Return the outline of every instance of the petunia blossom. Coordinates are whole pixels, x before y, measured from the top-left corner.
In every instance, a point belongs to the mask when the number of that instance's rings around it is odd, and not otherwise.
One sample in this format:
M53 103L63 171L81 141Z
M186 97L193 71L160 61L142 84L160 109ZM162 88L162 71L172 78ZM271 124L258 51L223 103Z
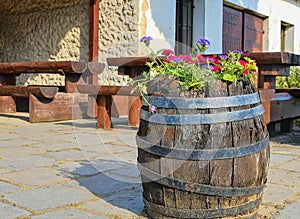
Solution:
M144 42L147 47L150 45L150 41L154 39L150 36L145 36L141 38L140 41L140 42Z
M157 109L155 106L151 106L150 108L150 112L155 113L156 113Z
M197 42L197 44L200 44L206 46L210 46L210 41L206 39L200 38Z
M166 55L167 56L171 55L175 55L174 51L170 49L165 49L162 51L162 55Z

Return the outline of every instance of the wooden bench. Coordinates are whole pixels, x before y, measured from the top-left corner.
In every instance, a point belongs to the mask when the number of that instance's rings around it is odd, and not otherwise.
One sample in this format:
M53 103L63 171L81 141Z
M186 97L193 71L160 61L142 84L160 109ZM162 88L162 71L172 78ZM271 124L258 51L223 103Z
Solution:
M284 52L266 52L262 53L250 53L244 54L247 56L255 60L256 60L259 70L256 85L260 94L261 99L263 103L265 110L265 118L268 125L268 129L271 137L275 135L275 127L277 123L280 123L280 132L291 132L293 125L293 120L300 117L300 108L299 89L276 89L276 77L281 76L290 76L290 66L300 66L300 55Z
M139 96L140 94L139 92L131 93L132 87L128 86L112 86L92 85L77 85L77 88L80 93L88 94L90 96L96 99L97 107L97 128L106 129L111 129L111 112L113 99L113 95L128 96L136 96L140 102ZM139 116L138 117L135 115L139 115L138 109L137 107L131 107L131 110L128 115L129 125L136 124L133 126L136 126L137 121L134 120L138 119L139 120Z
M53 121L74 119L86 117L87 113L91 116L95 116L94 107L93 106L95 103L88 100L88 95L78 93L77 86L79 84L90 84L90 79L93 75L102 73L104 69L105 65L101 63L93 62L56 61L47 61L43 62L14 62L0 63L0 113L3 112L7 113L16 112L18 105L26 105L25 110L29 110L29 121L32 122ZM65 86L54 86L58 92L51 98L37 94L39 89L42 92L51 90L53 86L28 86L28 87L16 85L16 75L34 73L59 74L65 77ZM92 111L87 112L88 107L86 103L90 103Z

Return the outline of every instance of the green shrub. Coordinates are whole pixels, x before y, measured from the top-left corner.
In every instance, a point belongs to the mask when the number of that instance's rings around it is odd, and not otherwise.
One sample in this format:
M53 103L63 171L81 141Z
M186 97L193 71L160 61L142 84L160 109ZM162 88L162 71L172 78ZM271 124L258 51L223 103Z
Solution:
M300 88L300 67L298 67L292 66L290 72L290 76L284 76L276 77L276 87L279 88Z
M298 67L293 66L292 68L291 66L290 76L285 76L277 77L276 80L276 87L279 88L300 88L300 67L296 66ZM300 119L293 120L295 125L300 127Z

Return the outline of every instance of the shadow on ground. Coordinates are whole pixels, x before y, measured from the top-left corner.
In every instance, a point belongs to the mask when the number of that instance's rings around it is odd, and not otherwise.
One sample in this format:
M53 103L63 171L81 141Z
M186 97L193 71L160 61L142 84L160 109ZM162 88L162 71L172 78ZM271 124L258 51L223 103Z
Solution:
M128 211L136 215L141 215L145 216L144 210L144 206L142 198L142 190L139 172L137 168L136 164L126 162L119 160L97 159L99 160L85 161L81 161L79 166L72 171L73 178L78 182L78 185L85 188L105 202L98 208L103 208L102 211L114 212L114 208L117 207L123 209L125 213Z

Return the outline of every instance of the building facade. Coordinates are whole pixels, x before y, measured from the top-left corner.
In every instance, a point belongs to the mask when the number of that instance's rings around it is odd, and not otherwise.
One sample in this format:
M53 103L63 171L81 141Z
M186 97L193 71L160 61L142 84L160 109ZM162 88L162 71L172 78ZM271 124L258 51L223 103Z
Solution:
M228 50L237 49L252 51L285 51L300 54L300 0L162 0L99 0L99 55L95 61L104 61L108 57L117 57L145 55L148 51L138 42L140 37L150 35L154 38L153 45L154 49L171 48L182 53L186 52L198 38L208 38L212 44L207 53L222 53ZM2 0L0 4L0 62L27 61L56 61L60 60L89 61L89 26L90 14L89 7L93 0L70 0L58 1L30 0L18 1ZM28 76L22 75L18 77L19 84L63 84L63 77L50 75L36 75ZM108 70L99 77L99 84L121 84L125 82L124 78L119 78L112 70Z
M299 17L300 7L300 2L297 0L229 0L225 1L221 0L184 0L180 1L172 0L159 1L155 0L140 0L140 35L150 35L155 38L164 39L171 48L176 40L189 46L201 37L209 39L212 43L211 48L206 52L211 53L222 53L229 49L239 49L251 51L275 52L284 51L300 54L300 21ZM147 10L144 10L145 6L147 4Z

